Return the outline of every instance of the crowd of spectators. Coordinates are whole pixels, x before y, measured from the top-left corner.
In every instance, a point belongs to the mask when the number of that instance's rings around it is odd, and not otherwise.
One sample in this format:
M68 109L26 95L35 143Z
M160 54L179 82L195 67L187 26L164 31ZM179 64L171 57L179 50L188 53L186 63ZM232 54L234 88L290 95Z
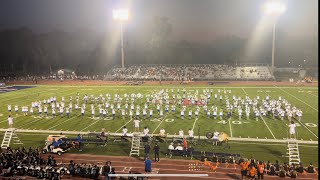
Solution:
M53 156L49 155L48 158L43 158L40 154L40 150L31 148L27 149L20 147L22 148L13 149L9 148L1 150L0 161L0 176L5 177L32 177L40 179L44 179L59 180L63 176L67 176L87 178L96 179L101 175L108 176L108 174L115 174L115 168L111 168L111 162L107 162L105 166L94 164L85 164L87 163L76 164L73 160L68 164L57 163L57 162Z
M270 161L267 162L256 160L252 158L248 160L240 159L239 163L241 167L241 171L243 176L249 176L249 178L253 178L254 179L257 175L259 180L260 178L261 180L261 175L263 180L263 175L266 174L272 176L278 176L281 178L289 177L293 178L297 178L300 174L311 173L315 173L315 169L313 165L310 163L308 167L306 168L303 167L302 163L298 164L289 164L284 162L284 164L279 164L278 160L274 163L270 163Z
M239 78L244 79L272 79L272 75L271 75L270 71L267 66L251 66L249 67L239 67L240 72L239 77Z
M137 65L129 66L123 69L119 67L116 67L111 70L111 76L116 80L167 80L182 81L193 80L216 79L236 79L236 67L228 65L214 64L192 64L190 65Z
M20 147L21 148L13 149L9 148L1 150L0 161L0 176L5 177L17 177L15 176L28 177L26 176L42 179L49 179L56 180L61 179L62 176L82 178L98 179L99 176L105 176L106 179L114 179L117 177L109 177L110 174L116 174L115 169L109 161L104 164L75 163L72 159L69 163L57 163L54 157L50 155L46 158L40 157L40 150L36 149ZM207 161L208 158L213 163L240 164L242 173L244 172L251 178L257 175L266 174L271 176L288 177L295 178L299 176L299 174L313 173L317 172L311 163L305 168L301 163L297 165L285 163L280 165L278 161L274 163L259 161L253 158L246 160L248 159L241 158L237 162L232 156L219 158L213 154L212 160L204 155L201 157L201 161ZM155 152L159 152L155 145L153 149ZM150 147L144 147L150 150ZM159 161L159 158L154 160ZM149 159L147 156L145 160Z

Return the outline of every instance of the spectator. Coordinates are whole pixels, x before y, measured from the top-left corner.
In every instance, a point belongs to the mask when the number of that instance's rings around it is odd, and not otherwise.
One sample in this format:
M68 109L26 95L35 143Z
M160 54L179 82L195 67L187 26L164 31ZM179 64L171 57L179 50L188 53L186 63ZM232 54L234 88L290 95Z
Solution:
M255 175L256 169L253 165L250 164L249 171L249 178L254 180L255 179Z
M111 168L111 170L110 174L117 174L115 172L115 168ZM116 177L114 176L112 177L110 178L112 179L116 179Z
M168 153L171 159L172 155L172 151L175 149L173 145L173 143L172 141L168 147Z
M314 166L312 164L311 162L307 168L307 172L310 173L315 173Z
M285 178L286 174L286 173L283 167L282 167L279 172L279 177L281 178Z
M265 168L264 164L260 161L258 165L257 166L258 169L257 170L258 179L263 179L263 175L264 175Z
M270 166L270 170L268 174L272 176L276 175L276 168L272 163Z
M183 149L182 145L180 144L178 144L175 149L175 150L182 151Z
M106 162L104 167L103 168L103 173L106 178L106 180L110 180L109 174L111 173L111 167L112 169L111 164L111 162L109 161L107 162Z
M147 157L146 157L145 164L145 172L151 172L151 167L152 169L151 164L152 163L151 160Z
M218 160L216 155L214 153L212 157L212 162L215 163L217 163ZM241 163L240 164L241 166Z
M302 163L299 163L299 165L296 169L297 172L299 173L303 173L304 169L303 168Z
M277 159L275 164L274 165L276 174L277 173L280 171L280 166L278 162L278 161Z
M188 151L192 160L193 156L194 149L191 145L188 149Z
M77 138L77 142L79 151L82 151L82 138L80 134L78 134Z
M160 148L157 143L156 143L153 149L154 151L155 156L155 160L156 162L160 162L159 155Z
M73 161L71 160L69 164L69 168L70 176L73 176L71 177L75 176L75 165Z
M146 158L149 158L150 151L151 147L150 147L149 143L147 143L144 145L145 159L146 161Z

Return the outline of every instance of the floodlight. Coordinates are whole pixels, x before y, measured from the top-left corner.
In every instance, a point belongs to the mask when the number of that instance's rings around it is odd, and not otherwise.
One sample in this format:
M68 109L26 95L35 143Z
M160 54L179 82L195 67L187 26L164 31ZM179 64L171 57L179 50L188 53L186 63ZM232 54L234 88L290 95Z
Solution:
M127 9L114 9L113 12L113 18L116 20L125 21L129 19L129 10Z
M279 15L285 12L286 8L285 4L279 1L273 1L266 3L264 8L265 8L264 10L266 14L273 15Z

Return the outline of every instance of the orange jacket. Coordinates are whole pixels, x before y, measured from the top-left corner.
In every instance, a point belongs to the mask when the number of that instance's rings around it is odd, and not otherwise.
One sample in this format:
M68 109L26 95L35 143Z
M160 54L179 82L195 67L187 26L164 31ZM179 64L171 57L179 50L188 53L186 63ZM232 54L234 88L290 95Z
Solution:
M253 165L249 170L249 172L250 176L254 176L255 174L256 169Z
M249 163L247 162L242 162L241 164L240 162L241 170L247 170L248 168Z
M260 174L264 173L264 164L260 164L262 165L258 164L257 167L258 167L258 171Z

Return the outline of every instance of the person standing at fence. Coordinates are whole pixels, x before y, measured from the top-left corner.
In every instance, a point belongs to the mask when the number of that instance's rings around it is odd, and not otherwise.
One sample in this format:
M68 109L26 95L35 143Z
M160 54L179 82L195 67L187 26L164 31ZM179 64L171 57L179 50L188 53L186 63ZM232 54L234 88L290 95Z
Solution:
M160 162L159 155L160 148L157 143L156 143L153 149L154 150L155 158L156 163L157 161Z
M80 134L78 134L77 139L78 147L79 151L82 151L82 138Z
M145 159L146 161L149 157L151 147L150 147L149 143L147 143L144 145Z

